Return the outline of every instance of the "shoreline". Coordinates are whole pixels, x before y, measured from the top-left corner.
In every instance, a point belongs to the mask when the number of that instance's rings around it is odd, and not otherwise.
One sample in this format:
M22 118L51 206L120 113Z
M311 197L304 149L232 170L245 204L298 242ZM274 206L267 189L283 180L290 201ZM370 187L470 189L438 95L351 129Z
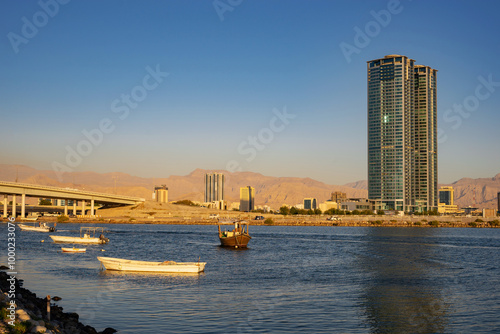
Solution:
M397 227L434 228L440 227L447 228L500 228L499 217L491 218L481 218L475 217L458 220L451 220L447 217L432 216L418 217L399 217L393 216L389 218L385 216L340 216L340 221L328 221L323 217L313 217L302 216L297 217L269 215L273 222L272 224L266 223L262 220L255 220L244 217L235 217L221 218L219 221L240 219L248 221L252 226L319 226L342 227ZM157 219L120 217L80 218L71 218L65 222L57 222L57 219L53 217L48 217L40 221L62 225L69 223L84 224L133 224L156 225L218 225L218 220L198 218L162 217ZM16 223L34 223L32 222L24 222L16 219Z
M67 313L63 312L63 308L50 302L50 307L48 312L47 299L37 297L36 294L27 289L22 287L22 282L16 278L9 275L3 271L0 271L0 301L1 311L3 316L0 322L0 333L31 333L35 330L35 333L60 334L110 334L118 332L114 329L109 327L99 332L94 327L82 324L77 313ZM6 292L14 288L15 294L15 298L9 300L9 294ZM13 301L16 303L12 306Z

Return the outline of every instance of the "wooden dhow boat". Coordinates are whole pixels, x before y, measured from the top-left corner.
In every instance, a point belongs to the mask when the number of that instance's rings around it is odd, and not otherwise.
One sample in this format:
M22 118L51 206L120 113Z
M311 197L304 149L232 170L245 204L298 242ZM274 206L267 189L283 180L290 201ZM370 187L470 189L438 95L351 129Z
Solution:
M56 224L53 225L55 226L49 226L45 223L41 223L40 221L40 223L32 225L23 224L19 223L18 225L21 230L27 231L46 232L55 232L56 229L55 228Z
M124 259L104 257L97 257L106 270L126 271L145 272L174 273L196 273L203 272L206 264L205 262L181 262L167 261L161 262L139 261Z
M227 247L242 248L246 248L249 241L250 241L251 237L248 232L248 228L249 224L245 221L238 221L234 222L219 222L218 228L219 234L219 238L222 246Z
M80 237L71 237L65 236L49 235L55 243L69 243L90 244L105 244L109 242L109 239L104 236L104 229L101 227L80 227ZM96 237L97 233L100 236Z

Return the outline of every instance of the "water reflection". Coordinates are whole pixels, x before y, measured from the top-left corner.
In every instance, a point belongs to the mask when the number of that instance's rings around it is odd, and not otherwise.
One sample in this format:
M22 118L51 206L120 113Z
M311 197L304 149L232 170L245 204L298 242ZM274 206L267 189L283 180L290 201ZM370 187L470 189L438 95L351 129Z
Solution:
M447 325L447 316L448 306L443 288L443 283L438 280L439 272L443 264L433 259L436 248L425 238L434 234L434 229L413 229L371 228L367 235L366 250L360 257L361 268L369 276L362 297L362 308L372 333L430 333L445 332Z

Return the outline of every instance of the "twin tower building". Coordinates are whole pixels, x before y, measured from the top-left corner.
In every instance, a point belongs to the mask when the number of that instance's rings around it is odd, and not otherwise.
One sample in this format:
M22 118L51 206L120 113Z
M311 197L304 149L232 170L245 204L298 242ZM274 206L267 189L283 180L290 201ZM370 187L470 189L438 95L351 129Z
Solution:
M368 103L368 198L377 202L380 209L419 212L437 210L438 204L437 173L437 121L436 70L424 65L416 65L414 60L402 55L388 55L383 58L367 61Z

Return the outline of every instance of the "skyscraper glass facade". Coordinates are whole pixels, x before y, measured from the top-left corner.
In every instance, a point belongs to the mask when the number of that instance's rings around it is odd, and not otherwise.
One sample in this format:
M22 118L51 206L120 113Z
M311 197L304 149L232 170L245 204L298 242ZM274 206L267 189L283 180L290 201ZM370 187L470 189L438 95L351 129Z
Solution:
M205 191L204 202L208 203L216 201L224 201L224 175L221 173L206 173L205 176Z
M437 71L425 66L416 65L414 60L402 55L391 55L367 62L368 82L368 188L370 199L379 200L384 204L386 209L406 211L423 211L437 208L437 178L436 75Z
M240 190L240 211L249 212L254 210L255 202L254 204L255 198L255 190L252 186L248 186L246 187L241 187Z

